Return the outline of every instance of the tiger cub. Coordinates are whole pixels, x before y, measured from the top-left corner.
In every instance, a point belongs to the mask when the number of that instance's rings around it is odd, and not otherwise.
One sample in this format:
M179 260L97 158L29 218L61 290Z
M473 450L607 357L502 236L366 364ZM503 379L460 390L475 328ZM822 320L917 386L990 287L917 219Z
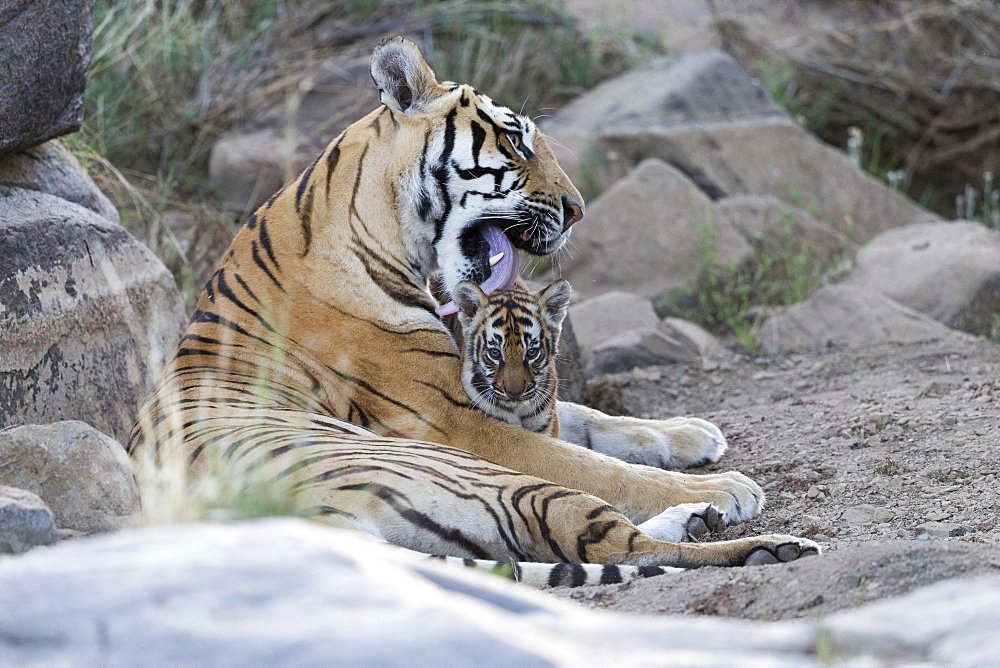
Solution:
M452 297L458 308L461 338L457 337L461 352L463 384L474 406L493 418L543 434L558 436L556 355L561 329L569 304L571 289L567 280L557 280L539 293L531 292L521 280L511 288L486 294L474 283L465 281L458 284Z

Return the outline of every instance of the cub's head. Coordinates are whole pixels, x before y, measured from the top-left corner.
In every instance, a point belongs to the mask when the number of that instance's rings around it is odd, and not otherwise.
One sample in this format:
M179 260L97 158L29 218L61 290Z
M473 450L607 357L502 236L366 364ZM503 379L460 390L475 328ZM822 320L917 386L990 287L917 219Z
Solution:
M476 406L497 419L512 421L511 417L527 417L549 402L555 391L555 363L561 327L569 304L570 286L566 280L558 280L537 294L523 289L502 289L486 295L475 283L460 282L454 294L463 331L462 378L466 390Z
M571 226L583 216L583 199L557 163L542 133L530 119L498 104L469 85L439 82L414 43L396 36L382 41L372 53L371 75L394 122L394 147L387 173L396 181L397 208L406 242L428 267L441 269L446 291L452 293L460 281L471 281L488 293L512 285L519 268L514 248L538 255L553 253L567 240Z

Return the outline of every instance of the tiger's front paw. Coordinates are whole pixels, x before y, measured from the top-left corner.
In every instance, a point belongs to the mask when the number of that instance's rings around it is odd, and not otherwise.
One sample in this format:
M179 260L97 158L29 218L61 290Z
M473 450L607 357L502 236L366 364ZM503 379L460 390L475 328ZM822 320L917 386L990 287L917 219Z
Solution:
M653 539L669 542L690 542L697 541L706 536L723 532L727 525L722 513L710 503L686 503L670 508L636 527Z
M600 437L603 452L632 463L662 468L688 468L718 461L727 449L727 442L721 431L712 423L696 418L674 418L667 420L652 420L632 418L619 418L613 433L609 425L604 428Z
M687 480L691 496L696 499L709 502L721 513L724 521L729 524L739 523L756 517L761 513L765 500L763 491L752 479L738 472L728 472L717 474L688 476Z

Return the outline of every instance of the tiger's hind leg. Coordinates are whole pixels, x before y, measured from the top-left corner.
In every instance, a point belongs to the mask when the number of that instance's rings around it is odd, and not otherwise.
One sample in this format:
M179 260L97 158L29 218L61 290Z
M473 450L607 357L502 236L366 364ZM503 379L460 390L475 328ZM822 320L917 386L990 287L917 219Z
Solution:
M428 554L501 561L618 564L688 568L708 565L741 566L762 550L768 554L750 561L789 560L820 551L815 542L791 536L773 535L710 543L680 542L721 527L723 514L707 503L694 503L669 509L642 525L655 535L650 537L612 506L594 496L496 465L465 451L440 444L343 434L322 435L313 433L305 446L276 453L268 461L295 476L295 488L309 499L308 514L320 520L347 518L356 526L397 545Z

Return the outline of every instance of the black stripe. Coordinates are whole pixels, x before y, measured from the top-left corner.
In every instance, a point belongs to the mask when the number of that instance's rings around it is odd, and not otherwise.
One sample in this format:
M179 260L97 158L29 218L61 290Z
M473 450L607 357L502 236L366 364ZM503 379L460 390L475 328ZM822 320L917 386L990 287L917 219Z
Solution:
M552 587L559 586L562 584L563 574L567 567L567 565L563 563L556 563L549 572L548 585Z
M444 145L437 164L431 169L431 173L439 188L439 194L444 204L445 209L435 223L435 236L432 243L436 244L442 236L445 222L450 214L451 204L447 187L448 183L448 174L447 165L451 162L451 158L454 148L456 131L455 120L457 109L452 109L446 117L444 137Z
M271 280L282 292L285 292L283 285L279 282L270 270L259 253L257 241L253 241L251 248L251 256L254 262Z
M607 564L603 566L600 580L600 584L616 584L622 582L621 569L615 565Z
M311 223L311 219L314 195L315 186L311 186L308 190L305 199L305 203L300 214L300 219L303 231L304 243L304 250L301 256L305 257L308 253L310 249L312 236Z
M659 566L642 566L638 568L638 573L640 577L652 577L661 575L665 574L665 570Z
M259 237L261 244L275 268L280 272L281 268L277 260L272 247L269 234L266 227L267 219L262 217L260 220L260 228Z
M304 194L311 177L312 173L322 156L320 153L307 168L300 177L295 199L295 209L296 213L300 213Z
M344 136L343 133L334 142L327 156L327 161L326 166L327 170L326 179L326 190L327 198L329 198L329 194L331 178L339 160L340 154L340 150L339 145Z

